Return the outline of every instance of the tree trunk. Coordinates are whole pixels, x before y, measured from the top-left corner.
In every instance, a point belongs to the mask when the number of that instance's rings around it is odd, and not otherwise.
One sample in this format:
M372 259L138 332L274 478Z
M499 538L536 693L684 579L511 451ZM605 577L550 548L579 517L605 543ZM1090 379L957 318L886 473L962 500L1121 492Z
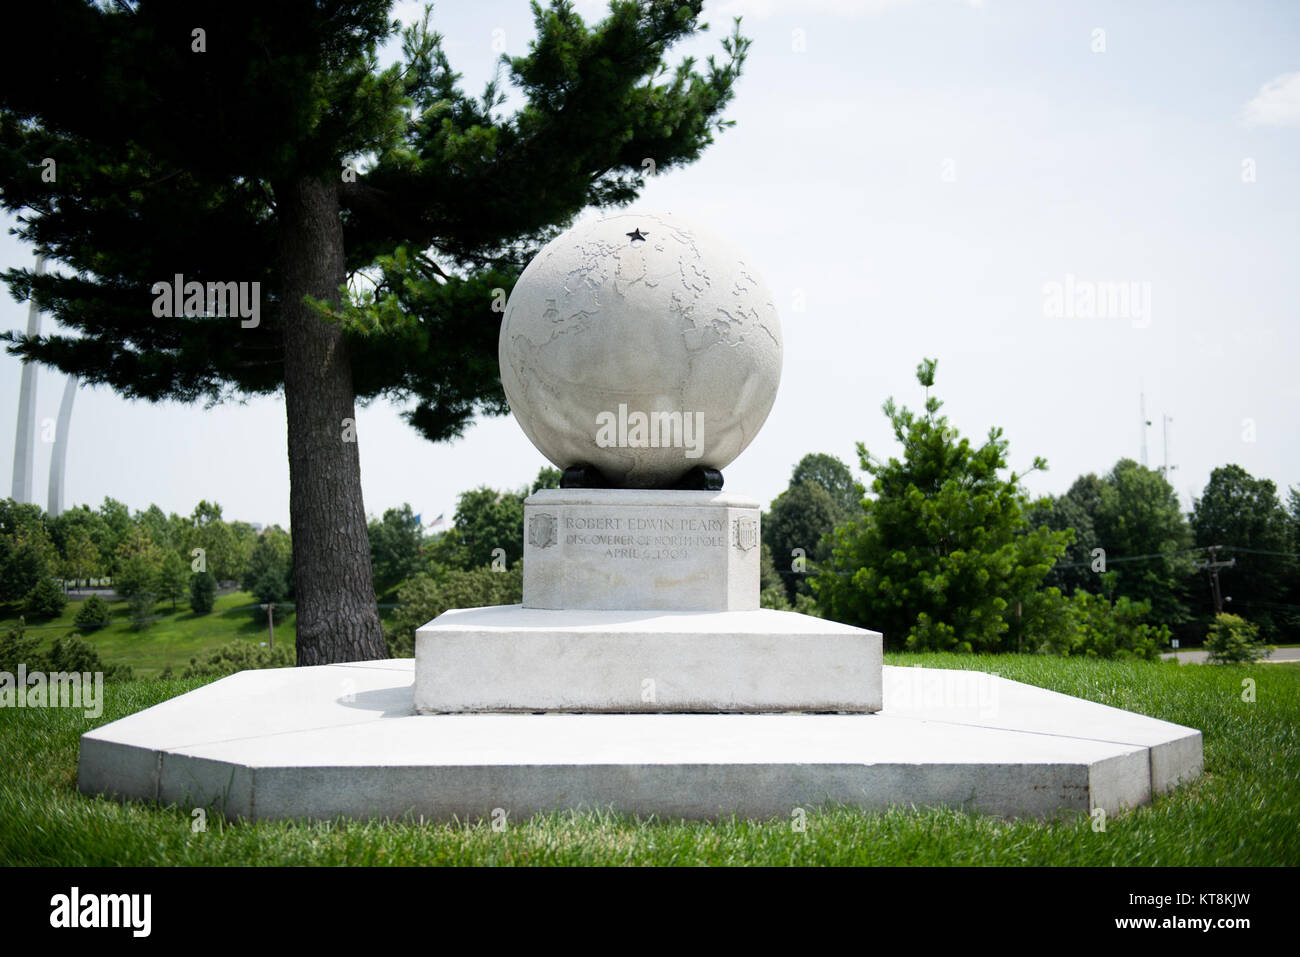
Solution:
M279 247L283 279L284 382L288 437L292 551L297 610L297 665L302 666L387 657L377 609L361 483L350 360L342 329L318 316L303 300L304 295L337 303L338 289L345 280L345 260L336 183L303 178L278 189Z

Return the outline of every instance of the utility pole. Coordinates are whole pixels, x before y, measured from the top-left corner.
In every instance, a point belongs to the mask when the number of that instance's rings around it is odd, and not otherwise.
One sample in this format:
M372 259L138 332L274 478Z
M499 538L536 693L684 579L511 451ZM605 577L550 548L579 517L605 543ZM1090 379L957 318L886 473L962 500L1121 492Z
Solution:
M1195 567L1199 569L1205 569L1209 572L1212 592L1216 608L1216 615L1223 613L1223 600L1219 577L1219 568L1235 567L1236 558L1223 562L1217 560L1217 549L1221 546L1209 546L1210 562L1197 562Z

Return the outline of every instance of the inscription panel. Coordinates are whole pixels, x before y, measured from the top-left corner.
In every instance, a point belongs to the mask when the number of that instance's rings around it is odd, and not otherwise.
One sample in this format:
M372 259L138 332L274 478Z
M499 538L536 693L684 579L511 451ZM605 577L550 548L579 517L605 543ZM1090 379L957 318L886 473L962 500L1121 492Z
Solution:
M650 505L636 500L648 494L630 490L590 490L591 501L553 501L529 502L525 507L524 605L541 608L736 610L756 608L758 591L758 507L732 503L661 505L663 493L649 493L659 499Z
M727 524L724 518L663 517L650 514L650 510L625 516L612 516L590 512L586 513L566 514L560 531L565 545L581 549L595 549L603 559L630 561L670 561L687 559L693 551L710 549L721 550L727 547Z

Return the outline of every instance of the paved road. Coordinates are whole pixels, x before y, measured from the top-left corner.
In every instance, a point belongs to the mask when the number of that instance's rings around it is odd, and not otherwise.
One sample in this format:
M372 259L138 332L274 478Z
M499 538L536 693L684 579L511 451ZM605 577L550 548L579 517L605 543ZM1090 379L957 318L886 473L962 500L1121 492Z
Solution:
M1180 663L1204 663L1208 657L1208 652L1201 650L1187 650L1183 651L1164 653L1161 657L1167 659L1177 658ZM1269 658L1263 660L1264 663L1295 662L1300 660L1300 648L1276 648Z

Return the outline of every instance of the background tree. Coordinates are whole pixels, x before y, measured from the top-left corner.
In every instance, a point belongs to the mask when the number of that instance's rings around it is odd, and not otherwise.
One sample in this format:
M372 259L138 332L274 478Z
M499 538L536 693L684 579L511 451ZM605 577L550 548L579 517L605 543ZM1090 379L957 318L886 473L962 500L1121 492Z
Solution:
M786 490L773 501L769 512L762 517L762 536L770 551L787 598L792 601L799 595L810 595L809 577L829 554L830 544L827 537L835 526L861 514L864 491L847 466L836 457L821 453L813 453L804 456L795 467Z
M108 544L109 530L100 514L84 504L66 509L59 516L48 519L49 532L59 552L66 562L75 564L84 571L80 574L68 572L68 577L75 578L101 577L107 575L110 564L105 559L106 554L111 557L115 547ZM93 545L97 553L93 558L80 550L82 546L73 544L79 537L77 532L83 532ZM72 558L75 551L78 555L77 559Z
M67 604L67 597L61 587L50 577L42 577L24 597L23 612L26 617L35 620L42 620L55 618L62 614Z
M259 622L266 622L266 611L259 606L267 604L285 605L293 598L292 556L292 543L289 534L278 526L272 526L263 531L259 536L250 556L242 580L242 588L252 594L258 606L252 609L252 617ZM277 607L273 613L273 620L277 621L287 616L288 607Z
M420 570L422 562L421 556L424 539L421 521L413 512L409 503L404 503L401 508L391 508L385 511L380 520L370 522L368 526L372 564L376 587L381 593L386 592Z
M1288 602L1297 570L1291 519L1278 497L1274 482L1256 478L1236 464L1214 469L1201 497L1194 502L1191 523L1197 546L1231 546L1218 552L1219 559L1235 559L1237 566L1220 572L1223 591L1232 598L1231 611L1258 625L1263 641L1295 640L1297 620L1293 619ZM1197 610L1208 620L1215 612L1208 587L1191 590ZM1204 583L1205 572L1196 577Z
M459 548L459 566L466 569L492 564L496 549L503 549L505 565L510 565L522 559L523 545L523 501L526 496L521 492L501 492L484 486L474 490L464 492L458 497L452 532L454 542Z
M542 468L531 486L530 493L534 493L543 489L559 489L563 475L558 468L548 466Z
M803 482L811 482L825 489L830 496L844 520L855 516L861 509L861 504L865 493L861 485L853 476L848 466L835 456L823 453L810 453L802 458L795 468L789 484L791 488Z
M776 569L771 547L767 542L762 542L760 548L760 607L786 611L789 607L789 600L783 578Z
M0 502L0 602L24 602L33 589L52 576L58 563L58 553L46 530L44 514L37 506L6 499Z
M119 550L134 528L128 507L123 503L106 496L99 510L99 515L103 530L103 540L96 543L100 546L102 566L109 576L117 575L120 558Z
M217 585L215 577L209 572L204 571L192 574L190 581L190 605L193 612L197 614L209 614L213 609L215 604Z
M1288 513L1290 520L1292 536L1292 553L1296 572L1292 576L1286 599L1288 619L1291 629L1300 629L1300 488L1292 487L1288 493Z
M253 620L263 624L267 619L267 605L272 606L270 612L272 621L277 622L286 617L289 610L287 604L289 590L284 574L268 568L252 584L250 590L255 601L252 611Z
M149 587L134 591L127 599L128 610L127 615L132 630L141 631L154 626L154 607L158 598L156 579L154 584Z
M1175 492L1160 471L1145 468L1131 459L1121 459L1103 479L1093 518L1097 546L1105 548L1106 570L1115 573L1114 594L1149 603L1154 621L1172 627L1187 621L1186 586L1193 567L1191 532Z
M810 480L796 483L792 480L791 485L774 500L762 524L763 536L771 550L773 560L782 579L788 598L792 601L798 593L809 594L808 578L829 555L830 543L823 540L838 523L846 519L836 502L823 486Z
M1100 570L1094 571L1098 556L1094 556L1094 549L1099 547L1093 516L1097 513L1103 483L1096 474L1088 474L1078 478L1064 495L1032 503L1026 511L1028 521L1034 527L1045 526L1054 531L1073 530L1074 537L1061 559L1046 576L1045 584L1057 588L1068 596L1080 588L1098 595L1103 592Z
M499 572L488 566L449 570L440 575L425 573L419 574L406 581L398 591L398 606L387 634L390 657L410 657L414 656L415 630L450 608L465 608L518 603L522 601L522 564L517 564Z
M1007 646L1016 605L1032 599L1041 589L1043 579L1070 541L1070 533L1030 528L1024 513L1029 500L1014 471L1005 477L1007 444L998 428L991 429L985 443L976 449L938 414L942 403L930 394L937 362L925 359L917 369L917 379L926 390L925 413L919 416L887 399L883 408L904 451L903 459L877 460L858 444L862 469L873 477L863 516L837 528L832 556L813 584L818 603L830 618L882 631L891 647L973 650L999 650ZM1032 469L1046 469L1046 462L1036 457Z
M431 570L469 569L495 563L509 566L522 559L524 527L523 503L530 493L546 488L559 488L561 476L559 469L543 467L531 486L514 491L501 491L484 487L459 494L451 528L429 540L423 547L422 563ZM502 549L505 555L493 554L496 548Z
M184 543L172 540L173 528L166 515L158 505L152 503L147 510L136 512L133 521L161 550L177 549Z
M90 533L83 524L73 529L67 541L63 566L65 576L77 584L98 576L101 562L100 552L91 537Z
M174 550L168 550L163 554L156 580L158 597L162 600L171 602L172 612L176 610L176 601L187 594L190 572L189 564Z
M239 580L242 574L242 570L247 567L253 552L260 538L261 531L255 529L249 523L241 521L232 521L227 524L232 540L234 570L232 574L232 580ZM288 578L292 579L291 565Z
M158 579L162 568L163 552L141 529L133 525L124 540L117 548L117 572L114 576L114 590L127 601L139 594L147 592L156 597L158 590Z
M250 556L241 580L241 586L244 590L251 591L254 583L269 571L279 574L283 578L287 590L292 587L292 544L290 535L276 524L265 529L259 536Z
M242 554L233 529L223 520L221 506L204 500L196 506L184 530L182 548L187 556L192 556L195 548L203 549L204 566L219 582L239 580L247 562Z
M477 411L505 412L497 365L496 290L508 290L535 248L585 208L629 202L642 186L647 156L660 171L695 160L714 137L749 45L737 32L723 40L725 58L698 72L689 58L670 73L663 58L670 47L700 30L701 0L615 1L605 19L590 27L564 1L533 9L537 33L527 55L502 59L521 106L508 116L497 79L478 97L466 96L428 20L406 31L399 63L380 71L378 47L395 34L388 0L211 0L96 3L54 0L7 11L6 28L38 57L62 64L59 82L30 83L25 58L0 59L0 205L20 215L16 232L55 265L46 276L11 269L5 278L17 299L31 298L76 336L29 337L9 332L12 353L151 402L285 392L299 664L383 657L386 652L373 589L355 422L356 396L417 400L407 419L432 441L459 435ZM156 314L154 285L178 275L190 283L261 283L257 317L194 297L179 316ZM344 284L372 266L376 285L349 293ZM195 148L195 135L221 148Z

